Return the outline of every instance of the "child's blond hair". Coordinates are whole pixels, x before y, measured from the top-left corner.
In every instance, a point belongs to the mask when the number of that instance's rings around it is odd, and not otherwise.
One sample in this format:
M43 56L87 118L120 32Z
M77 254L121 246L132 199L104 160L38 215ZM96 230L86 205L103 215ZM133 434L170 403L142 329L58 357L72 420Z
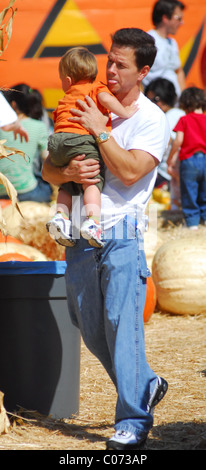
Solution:
M95 56L84 47L75 47L68 50L63 56L60 61L59 65L59 69L60 73L64 76L70 76L75 84L76 83L82 80L87 80L91 82L95 80L97 73L97 64Z

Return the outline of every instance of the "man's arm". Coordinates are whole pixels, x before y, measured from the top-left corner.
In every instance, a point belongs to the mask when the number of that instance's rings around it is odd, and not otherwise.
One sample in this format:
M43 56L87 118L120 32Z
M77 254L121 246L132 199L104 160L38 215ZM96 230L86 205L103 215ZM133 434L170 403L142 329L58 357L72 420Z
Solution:
M150 154L142 150L126 150L121 148L111 136L110 139L103 143L99 144L99 148L104 162L113 175L114 175L123 182L126 186L130 186L154 169L160 162ZM71 110L76 115L68 120L79 122L92 134L96 137L102 132L106 130L105 116L102 115L91 98L87 97L87 104L82 101L78 100L78 102L81 106L83 110Z
M124 185L129 186L133 184L143 177L151 171L158 165L159 161L154 157L150 154L142 150L130 150L128 151L121 148L112 137L107 141L99 145L100 151L105 164L112 174L118 178Z

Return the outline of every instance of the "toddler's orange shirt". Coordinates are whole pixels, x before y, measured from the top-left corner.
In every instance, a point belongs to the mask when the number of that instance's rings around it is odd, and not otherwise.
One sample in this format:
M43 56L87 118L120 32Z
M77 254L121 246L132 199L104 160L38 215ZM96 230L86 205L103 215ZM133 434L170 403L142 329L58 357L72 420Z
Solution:
M64 132L83 134L88 134L90 133L79 124L80 123L68 121L69 117L73 116L70 111L71 108L76 108L76 100L79 99L86 102L85 95L89 96L93 99L97 106L100 111L104 114L109 114L109 110L105 108L99 103L98 98L98 93L102 92L106 92L112 95L107 86L100 82L81 82L72 86L62 99L58 103L58 107L53 111L54 131L55 133ZM107 125L108 131L111 131L111 119L110 116Z

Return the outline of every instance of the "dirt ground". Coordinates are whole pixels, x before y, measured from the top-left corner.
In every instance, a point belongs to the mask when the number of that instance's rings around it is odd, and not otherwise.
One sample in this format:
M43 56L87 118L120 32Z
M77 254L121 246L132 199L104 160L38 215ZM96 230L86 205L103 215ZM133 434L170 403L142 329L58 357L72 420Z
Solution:
M186 317L169 315L155 312L145 326L146 348L148 361L153 369L159 374L167 379L169 386L167 394L155 410L154 425L148 437L147 449L156 450L206 450L206 343L205 339L206 323L206 317ZM57 420L39 415L35 412L19 412L19 417L13 417L9 415L12 425L8 433L0 436L0 450L105 450L105 440L112 435L116 395L114 388L101 365L88 351L82 343L81 350L81 366L79 414L73 419Z
M158 375L163 376L168 382L169 388L165 397L155 410L154 425L148 436L147 450L206 450L206 316L199 315L193 316L174 315L161 312L157 310L151 317L145 328L146 351L149 364ZM16 415L8 415L11 425L8 433L0 435L0 450L105 450L105 442L113 433L113 427L116 397L116 392L100 363L88 351L82 342L81 347L81 365L79 411L78 415L70 419L54 420L50 417L40 415L34 410L17 410Z

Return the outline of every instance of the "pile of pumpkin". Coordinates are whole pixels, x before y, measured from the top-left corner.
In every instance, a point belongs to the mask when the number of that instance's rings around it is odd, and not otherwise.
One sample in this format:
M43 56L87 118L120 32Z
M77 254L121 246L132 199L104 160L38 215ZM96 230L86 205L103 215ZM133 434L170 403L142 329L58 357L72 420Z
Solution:
M155 203L156 205L157 210L161 211L162 210L166 210L170 209L171 205L171 202L170 193L167 188L163 187L157 187L153 189L152 195L150 199L149 204Z

